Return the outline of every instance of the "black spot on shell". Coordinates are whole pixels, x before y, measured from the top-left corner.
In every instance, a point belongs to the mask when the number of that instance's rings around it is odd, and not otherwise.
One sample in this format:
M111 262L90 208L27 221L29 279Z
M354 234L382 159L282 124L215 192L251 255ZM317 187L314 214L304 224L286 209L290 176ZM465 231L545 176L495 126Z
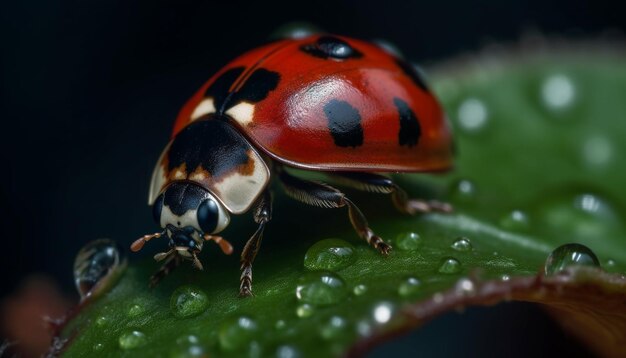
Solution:
M304 52L315 57L326 59L330 58L338 60L345 60L351 58L359 58L363 56L363 54L355 49L346 42L334 36L320 36L317 41L311 44L304 45L300 48Z
M276 88L280 80L280 75L276 72L270 71L263 68L256 69L245 81L238 91L234 92L229 91L234 83L244 72L244 67L236 67L225 72L219 77L214 82L205 92L205 97L212 97L214 100L214 104L217 113L222 114L229 109L241 102L256 103L266 98L270 92Z
M398 98L394 98L394 103L398 110L400 124L400 128L398 136L399 144L401 146L405 145L409 147L415 146L418 142L421 134L421 129L419 121L406 102Z
M363 145L363 130L361 124L361 117L357 109L351 106L348 102L337 100L332 100L324 106L324 112L328 121L328 127L336 145L342 147L355 147Z
M413 82L425 92L430 92L430 91L425 81L421 75L415 67L410 63L400 59L397 59L396 62L406 75L410 77Z

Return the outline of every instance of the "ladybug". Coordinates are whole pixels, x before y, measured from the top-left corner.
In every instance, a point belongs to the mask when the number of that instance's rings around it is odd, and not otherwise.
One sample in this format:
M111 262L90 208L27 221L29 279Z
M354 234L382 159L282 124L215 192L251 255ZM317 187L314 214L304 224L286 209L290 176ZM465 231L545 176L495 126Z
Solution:
M452 140L443 110L416 69L398 56L375 44L342 36L318 34L302 38L283 39L255 49L232 61L206 82L181 110L175 123L171 139L157 162L150 185L149 202L162 232L144 236L130 245L133 251L139 251L147 241L163 236L169 238L169 250L154 256L165 264L151 277L150 284L155 285L185 259L191 260L196 268L203 269L198 256L205 241L215 241L227 255L233 252L232 246L217 234L228 226L230 217L252 210L258 228L247 242L241 256L240 296L249 296L252 292L252 264L260 247L265 227L272 217L272 197L269 191L270 180L278 180L288 196L303 203L323 208L347 208L350 220L358 236L383 255L390 253L391 246L373 232L361 211L344 193L329 184L302 179L290 169L323 172L346 186L369 192L388 194L399 211L408 214L435 211L449 212L452 207L442 202L412 199L388 177L377 173L386 172L430 172L447 170L452 165Z

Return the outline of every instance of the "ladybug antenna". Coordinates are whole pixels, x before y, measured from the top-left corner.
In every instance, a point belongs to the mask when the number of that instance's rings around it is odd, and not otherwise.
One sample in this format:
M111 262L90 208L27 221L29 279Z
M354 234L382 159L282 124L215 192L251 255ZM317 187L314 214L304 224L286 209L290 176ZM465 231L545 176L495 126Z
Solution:
M165 230L163 232L145 235L133 242L130 247L132 252L137 252L141 250L146 242L150 241L151 239L158 238L165 234Z
M217 244L218 244L220 248L223 252L224 254L228 255L232 254L233 250L233 246L226 240L222 237L220 236L216 236L208 234L205 234L203 237L205 241L213 241Z

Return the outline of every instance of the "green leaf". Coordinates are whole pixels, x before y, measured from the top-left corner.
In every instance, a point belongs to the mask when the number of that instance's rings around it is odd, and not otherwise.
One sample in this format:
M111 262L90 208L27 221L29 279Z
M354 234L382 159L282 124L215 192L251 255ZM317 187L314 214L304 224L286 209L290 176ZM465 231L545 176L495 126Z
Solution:
M625 155L626 69L622 56L565 53L548 56L521 55L498 61L493 59L451 64L435 72L433 87L443 102L455 130L458 153L455 170L443 176L415 175L397 176L399 183L414 195L451 201L457 210L451 215L433 214L410 218L396 213L387 197L349 192L368 217L372 228L396 248L387 258L382 257L353 234L344 211L307 208L278 195L274 220L270 223L254 269L254 298L238 299L239 258L220 255L215 248L204 254L205 272L199 272L186 265L167 277L156 289L148 290L148 278L159 266L153 262L132 263L109 290L82 305L61 332L67 356L107 355L112 356L322 356L358 353L390 335L421 324L443 312L468 305L482 305L512 299L544 303L597 350L607 354L619 352L618 342L626 340L625 280L619 273L626 272L625 190L626 172L621 165ZM255 227L240 217L224 235L235 242L237 253ZM544 278L544 263L555 248L574 242L589 247L568 246L553 255L547 271L566 270ZM603 270L594 268L594 252ZM592 267L571 266L572 260ZM166 245L155 240L151 246Z

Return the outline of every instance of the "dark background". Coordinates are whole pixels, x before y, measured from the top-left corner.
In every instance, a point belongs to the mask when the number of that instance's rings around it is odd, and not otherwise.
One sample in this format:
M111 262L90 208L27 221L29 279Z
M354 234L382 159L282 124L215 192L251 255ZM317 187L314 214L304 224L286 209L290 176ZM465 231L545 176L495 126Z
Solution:
M2 31L2 105L0 195L0 221L2 234L0 298L13 291L24 277L33 272L45 272L53 276L66 291L72 291L71 269L74 255L84 242L100 237L111 237L125 244L153 228L150 210L146 206L147 191L152 168L167 139L177 111L188 97L207 79L230 59L263 42L281 25L298 20L309 22L327 31L365 39L384 38L396 44L408 58L426 65L475 50L491 42L516 43L524 33L533 32L570 39L607 37L620 37L626 26L623 7L617 3L597 1L535 1L513 2L497 0L467 1L342 1L242 2L176 1L64 0L60 1L3 2L0 12ZM520 320L523 327L533 322L540 335L562 335L538 311L524 307L503 310L501 322L512 319ZM470 314L464 319L446 318L441 329L451 330L468 322L486 329L495 325Z

